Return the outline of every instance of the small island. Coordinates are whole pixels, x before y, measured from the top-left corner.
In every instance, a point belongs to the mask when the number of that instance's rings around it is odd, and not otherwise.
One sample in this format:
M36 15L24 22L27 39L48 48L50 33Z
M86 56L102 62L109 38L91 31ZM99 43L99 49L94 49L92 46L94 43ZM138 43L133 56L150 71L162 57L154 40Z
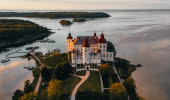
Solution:
M48 18L52 19L63 18L105 18L110 17L110 15L106 13L102 12L19 12L21 13L15 12L0 12L0 17L23 17L38 18Z
M12 19L0 19L0 50L2 50L9 47L16 47L27 44L28 43L34 42L35 40L42 39L50 35L51 34L53 33L51 32L45 27L39 26L39 25L32 22L26 20Z
M59 23L62 25L67 25L65 26L73 24L71 21L67 20L61 20Z
M72 22L84 22L88 20L81 18L74 18Z
M48 52L44 55L39 55L33 52L31 52L25 56L35 60L38 67L31 72L33 72L34 80L31 82L28 80L25 81L24 91L16 90L12 98L14 100L28 100L26 99L33 100L145 100L137 94L135 82L131 76L132 72L134 72L137 67L141 67L140 63L136 65L131 64L128 60L122 58L116 57L116 51L114 45L110 42L105 39L103 32L99 39L94 32L94 36L79 36L75 39L73 39L70 32L67 39L67 52L61 54L60 49ZM78 47L79 44L83 45ZM82 47L82 53L80 52ZM91 46L93 42L93 47ZM99 40L95 41L92 40ZM74 42L74 44L71 43Z

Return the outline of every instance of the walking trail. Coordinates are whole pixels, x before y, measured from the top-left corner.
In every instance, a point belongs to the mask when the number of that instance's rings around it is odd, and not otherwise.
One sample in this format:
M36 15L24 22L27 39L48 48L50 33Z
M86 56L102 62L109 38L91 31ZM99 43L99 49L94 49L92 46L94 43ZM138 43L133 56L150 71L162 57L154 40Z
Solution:
M40 84L42 80L41 74L40 74L37 84L34 91L38 93L39 90ZM41 69L43 66L43 65L40 60L37 56L36 57L34 52L30 52L30 56L31 55L36 59L37 59L41 66L40 67L40 71Z
M76 86L72 92L71 96L71 100L75 100L77 91L78 91L78 88L87 80L90 75L90 71L88 70L87 69L86 74L85 76L76 76L81 78L81 80Z

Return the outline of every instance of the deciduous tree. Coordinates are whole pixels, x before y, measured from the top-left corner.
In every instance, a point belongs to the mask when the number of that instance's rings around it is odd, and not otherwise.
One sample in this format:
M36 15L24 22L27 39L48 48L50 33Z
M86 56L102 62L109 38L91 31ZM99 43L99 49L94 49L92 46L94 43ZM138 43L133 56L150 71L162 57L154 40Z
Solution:
M37 96L37 93L33 92L29 92L31 93L25 94L18 100L36 100Z
M47 82L49 82L51 80L52 74L53 74L52 69L44 67L43 67L41 71L41 73L42 79L46 81Z
M70 74L71 72L72 74L72 69L70 64L68 63L62 63L58 65L55 70L55 77L59 80L61 80L69 76Z
M25 81L24 92L24 93L28 93L33 91L33 89L30 83L30 80L26 80L28 81Z
M61 81L57 80L51 80L49 83L49 85L47 91L49 97L51 97L56 96L60 94L61 86Z
M110 88L110 100L128 100L128 98L127 93L125 89L121 83L115 83L111 85Z

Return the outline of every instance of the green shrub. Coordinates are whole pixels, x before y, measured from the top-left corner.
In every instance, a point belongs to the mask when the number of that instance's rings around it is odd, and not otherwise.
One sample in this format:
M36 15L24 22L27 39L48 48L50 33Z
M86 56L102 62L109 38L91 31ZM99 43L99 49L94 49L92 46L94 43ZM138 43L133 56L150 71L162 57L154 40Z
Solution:
M41 76L44 81L49 82L51 80L53 73L53 69L44 67L41 69Z
M68 63L61 63L58 65L57 66L55 70L55 77L59 80L61 80L68 77L68 75L69 77L72 72L72 68L70 64Z

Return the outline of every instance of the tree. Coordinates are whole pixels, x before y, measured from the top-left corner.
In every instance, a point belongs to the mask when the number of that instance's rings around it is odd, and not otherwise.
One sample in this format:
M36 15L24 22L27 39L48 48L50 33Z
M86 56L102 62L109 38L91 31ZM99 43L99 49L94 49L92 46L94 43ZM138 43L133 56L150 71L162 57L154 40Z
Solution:
M60 49L56 49L53 51L53 55L58 55L59 54L61 50Z
M114 46L112 42L108 41L107 42L107 50L110 52L114 52L114 57L116 55L116 51Z
M110 100L128 100L128 98L127 93L125 89L121 83L115 83L111 85L110 88Z
M24 95L24 93L22 91L17 89L14 93L13 97L12 95L12 100L20 100L18 99Z
M37 93L33 92L29 92L31 93L25 94L18 100L35 100L37 97Z
M55 77L59 80L61 80L68 77L68 75L69 77L71 72L72 74L72 68L70 64L68 63L62 63L58 65L57 66L55 70Z
M136 88L135 81L133 80L134 79L130 77L126 79L123 83L123 84L127 90L131 100L139 100L139 97L136 92Z
M51 80L49 83L49 85L47 91L49 97L51 97L56 96L60 94L61 86L61 81L57 80Z
M44 67L43 67L41 71L41 73L42 79L46 81L47 82L49 82L51 80L52 74L52 72L53 74L52 69Z
M24 92L24 93L28 93L33 91L33 88L30 83L30 80L26 80L28 81L25 81Z
M126 89L132 93L136 92L135 91L136 85L135 86L135 81L131 78L130 77L126 79L123 83Z

